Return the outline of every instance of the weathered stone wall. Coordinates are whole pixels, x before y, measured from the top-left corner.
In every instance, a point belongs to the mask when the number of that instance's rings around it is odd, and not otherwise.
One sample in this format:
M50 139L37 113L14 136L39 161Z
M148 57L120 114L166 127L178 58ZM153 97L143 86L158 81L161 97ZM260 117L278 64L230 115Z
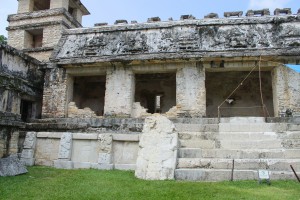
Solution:
M139 134L127 134L97 133L80 133L58 132L28 132L26 137L22 154L22 161L28 165L33 165L54 166L58 168L72 169L77 168L113 169L134 170L136 163L138 148Z
M284 115L287 109L290 109L295 112L300 112L300 74L297 72L287 67L283 66L279 66L275 68L274 68L272 72L272 81L273 93L274 111L275 116L279 116L282 114Z
M68 9L69 5L69 0L51 0L50 5L50 9L57 8L63 8Z
M46 70L44 87L43 100L42 117L45 118L57 118L55 117L61 118L66 116L67 102L67 75L65 69L59 68L51 68Z
M287 15L285 16L276 16L251 18L234 18L216 19L188 20L124 25L98 27L89 29L79 29L66 31L54 53L52 60L59 63L85 63L111 61L116 59L125 61L142 60L195 58L224 57L261 56L278 55L293 56L298 55L300 40L299 36L300 20L299 15Z
M132 69L122 66L115 66L107 68L106 85L105 99L104 116L130 116L131 114L132 106L134 98L135 78Z

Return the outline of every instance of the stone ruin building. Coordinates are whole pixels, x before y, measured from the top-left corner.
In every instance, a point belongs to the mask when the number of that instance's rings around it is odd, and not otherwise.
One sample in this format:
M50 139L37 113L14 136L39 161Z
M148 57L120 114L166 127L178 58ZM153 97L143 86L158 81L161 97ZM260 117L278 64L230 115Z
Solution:
M99 23L91 28L82 28L81 18L90 13L79 0L19 0L18 14L8 15L8 45L0 45L0 158L15 153L21 153L21 160L27 165L42 165L68 169L81 168L136 170L136 177L147 179L167 179L209 181L248 179L258 179L258 169L268 169L271 179L295 179L289 165L300 171L300 82L300 75L283 64L300 64L300 10L294 15L290 9L276 9L272 15L269 10L249 10L244 17L242 12L226 12L223 19L215 13L210 13L202 19L197 19L191 15L182 15L180 20L161 21L159 17L149 18L146 23L131 22L116 20L115 24Z

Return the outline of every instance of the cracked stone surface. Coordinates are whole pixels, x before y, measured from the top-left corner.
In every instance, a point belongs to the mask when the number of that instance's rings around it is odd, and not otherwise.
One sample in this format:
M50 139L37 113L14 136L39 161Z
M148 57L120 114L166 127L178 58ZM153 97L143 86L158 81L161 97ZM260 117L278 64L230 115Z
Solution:
M20 161L17 157L18 156L11 156L7 158L0 159L0 176L14 176L27 173L28 172L26 168Z
M178 144L178 134L173 123L165 117L160 115L156 115L146 118L142 134L140 139L138 156L137 161L135 175L137 178L149 180L161 180L174 179L174 172L176 167Z

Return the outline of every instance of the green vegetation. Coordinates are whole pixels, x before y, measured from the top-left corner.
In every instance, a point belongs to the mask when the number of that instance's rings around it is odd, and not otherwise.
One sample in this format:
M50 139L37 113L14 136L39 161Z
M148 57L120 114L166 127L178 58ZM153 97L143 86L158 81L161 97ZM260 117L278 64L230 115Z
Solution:
M44 167L31 167L28 174L15 177L0 177L0 200L13 199L19 200L46 199L52 200L57 199L77 200L92 199L102 199L106 200L111 199L115 200L122 199L141 199L145 200L150 199L178 199L182 200L197 199L216 199L220 200L225 199L227 200L232 199L237 200L244 199L282 200L286 199L291 200L300 200L300 184L295 181L272 181L271 187L266 184L260 185L255 181L222 182L218 183L189 182L173 181L150 181L140 180L135 178L133 172L115 171L81 170L61 170Z
M5 36L1 35L0 36L0 43L5 43L6 45L7 41L7 38Z

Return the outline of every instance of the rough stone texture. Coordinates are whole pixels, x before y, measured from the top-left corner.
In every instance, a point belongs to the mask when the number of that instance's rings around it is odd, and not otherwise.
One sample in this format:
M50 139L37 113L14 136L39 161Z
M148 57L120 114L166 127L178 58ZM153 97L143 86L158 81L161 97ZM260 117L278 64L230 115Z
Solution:
M288 55L298 55L300 40L298 32L300 25L299 18L296 14L291 16L257 17L255 21L248 18L231 18L207 20L195 20L173 21L161 23L150 23L130 25L107 26L88 29L67 30L61 39L53 55L52 60L59 63L88 63L100 61L128 60L167 59L181 58L221 57L247 56Z
M63 133L61 137L59 150L58 159L70 160L72 152L72 133Z
M106 84L105 99L104 116L130 116L131 114L132 106L134 98L134 82L135 78L133 73L131 69L121 66L117 66L113 67L109 67L107 71Z
M25 139L22 153L21 158L21 162L25 164L23 165L29 166L33 166L35 163L35 153L37 137L37 133L35 132L27 132L26 135Z
M273 89L274 98L273 96L274 108L275 116L278 116L285 115L287 109L291 109L293 113L294 112L300 112L300 74L289 68L282 66L278 66L280 67L276 67L272 72L272 77L273 77L272 81Z
M7 158L4 158L0 159L0 176L14 176L27 173L28 172L26 168L20 161L17 157L18 156L11 156Z
M133 102L131 117L136 118L138 118L148 116L151 114L147 113L147 109L141 106L140 102L135 102L134 104Z
M44 92L43 97L43 101L42 116L43 118L47 118L64 117L66 113L66 109L67 89L67 75L65 74L65 70L60 68L55 68L53 69L47 69L45 76Z
M159 180L174 179L174 173L176 166L177 159L178 137L174 124L165 117L158 115L146 118L143 130L143 134L141 136L139 145L140 147L138 154L137 162L136 167L135 176L142 179L153 180Z
M34 149L36 145L36 141L37 133L35 132L27 132L26 137L24 143L24 149Z
M205 78L205 73L203 67L199 66L195 63L190 66L185 66L177 71L176 78L176 104L180 109L181 114L196 117L201 117L206 115L206 101Z
M257 15L262 16L270 15L270 10L268 9L263 9L261 10L248 10L246 14L246 16L250 17L255 16L259 16Z
M93 111L89 108L87 107L83 109L78 109L75 103L76 102L70 102L68 105L68 117L71 118L90 118L97 117L97 116L94 111Z

